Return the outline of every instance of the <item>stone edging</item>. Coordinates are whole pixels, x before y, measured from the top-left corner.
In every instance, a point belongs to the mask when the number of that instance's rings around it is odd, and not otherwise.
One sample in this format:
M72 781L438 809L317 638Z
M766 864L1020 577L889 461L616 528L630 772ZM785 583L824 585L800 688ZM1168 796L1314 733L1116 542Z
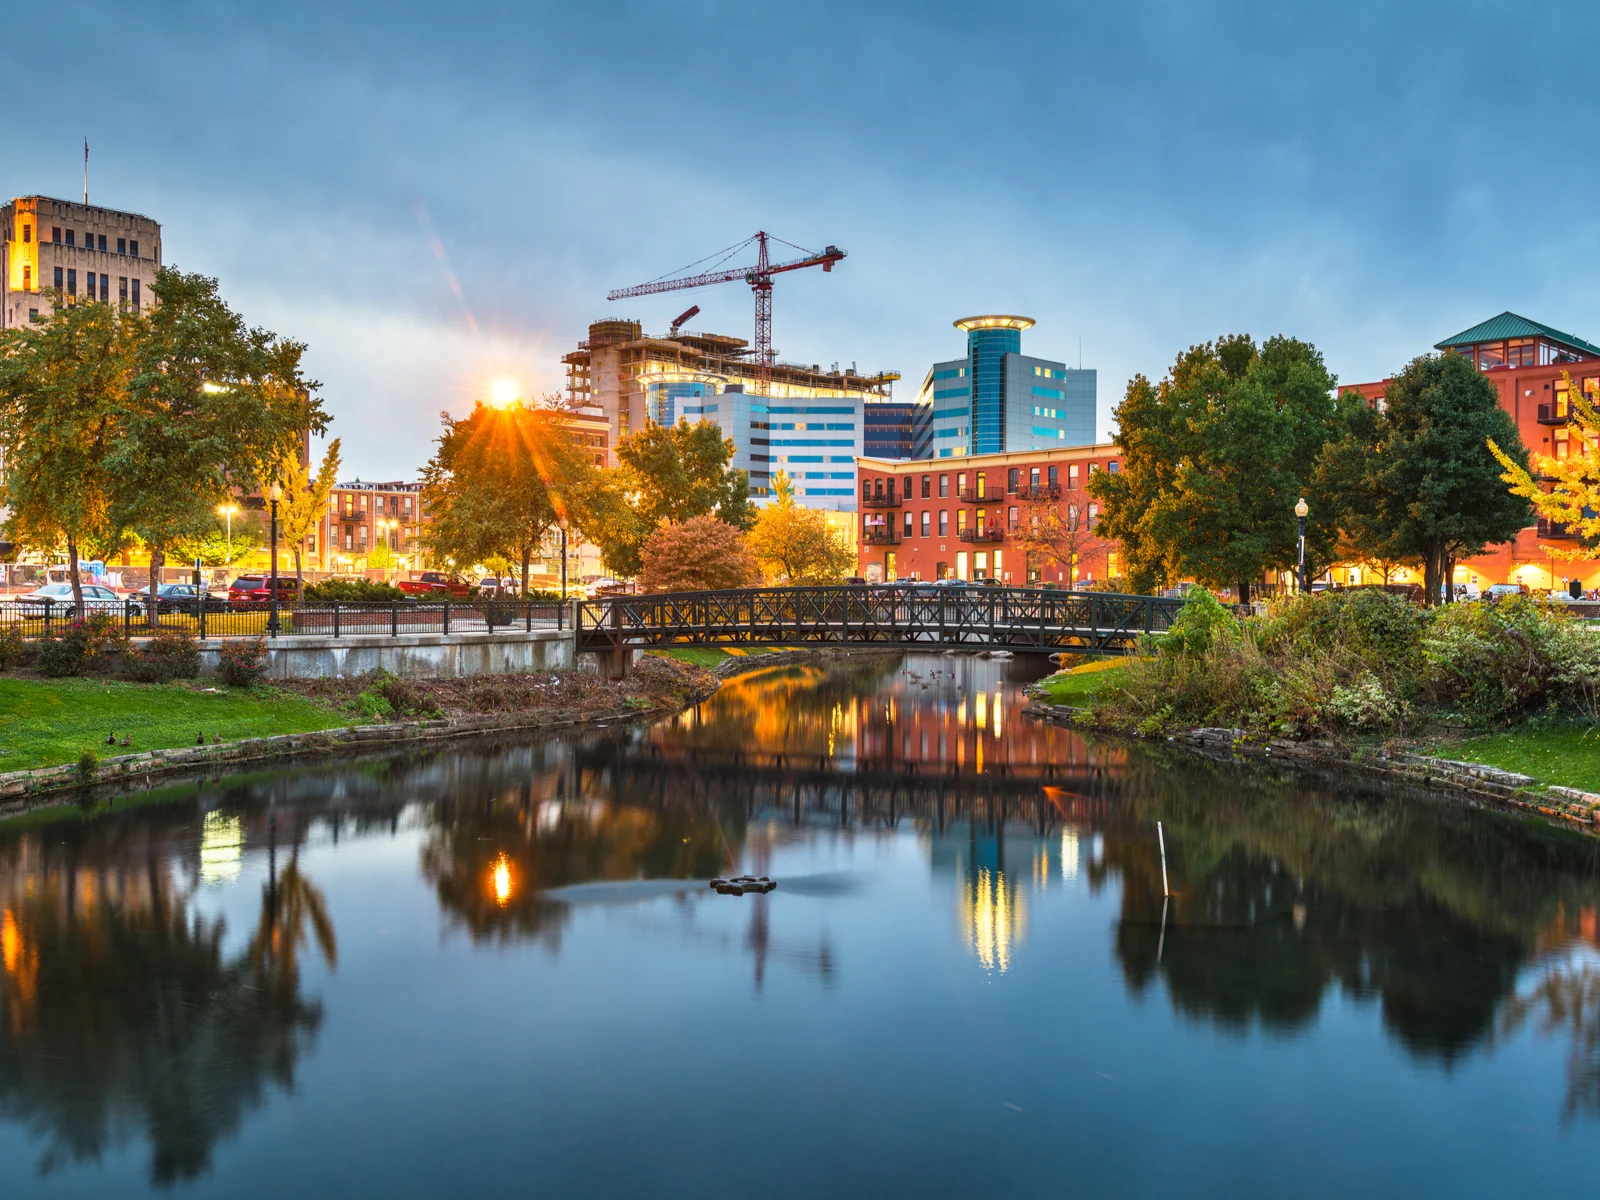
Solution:
M1197 728L1164 735L1165 740L1208 754L1280 760L1295 764L1354 769L1370 775L1457 792L1488 797L1515 808L1569 823L1589 831L1600 830L1600 794L1555 785L1545 786L1532 777L1484 765L1380 748L1366 756L1354 754L1330 742L1296 742L1279 739L1257 740L1238 728ZM1022 708L1025 715L1067 726L1085 727L1080 715L1088 710L1033 699ZM1115 730L1121 736L1140 737Z

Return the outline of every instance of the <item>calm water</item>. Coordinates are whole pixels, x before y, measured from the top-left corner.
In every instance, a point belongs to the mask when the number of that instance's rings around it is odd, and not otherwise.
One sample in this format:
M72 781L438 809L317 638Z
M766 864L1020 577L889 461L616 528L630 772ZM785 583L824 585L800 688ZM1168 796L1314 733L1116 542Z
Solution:
M919 656L769 670L734 681L702 708L660 726L285 770L119 798L109 815L0 827L0 1196L118 1196L161 1190L185 1196L673 1195L1144 1196L1593 1194L1600 1155L1600 939L1595 844L1547 827L1345 780L1296 777L1102 745L1019 717L1021 664ZM781 879L769 897L717 897L702 882L735 866ZM1173 897L1163 901L1159 820Z

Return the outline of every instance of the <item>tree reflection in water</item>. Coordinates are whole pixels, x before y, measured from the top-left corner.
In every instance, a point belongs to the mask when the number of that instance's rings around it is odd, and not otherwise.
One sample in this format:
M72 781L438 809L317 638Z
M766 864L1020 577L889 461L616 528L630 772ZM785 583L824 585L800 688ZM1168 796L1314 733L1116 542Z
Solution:
M264 1102L270 1084L292 1089L296 1062L307 1050L321 1021L321 1006L300 996L289 939L281 936L232 961L223 954L224 923L191 912L189 889L172 866L178 843L193 840L193 824L152 814L129 845L119 825L77 830L66 840L26 836L0 846L0 1111L31 1127L46 1145L38 1169L47 1173L69 1163L92 1161L142 1135L151 1143L151 1181L167 1185L205 1172L215 1143L238 1130L244 1115ZM294 870L292 907L321 911L317 891ZM293 916L279 912L276 928L285 933ZM291 894L287 870L279 891Z

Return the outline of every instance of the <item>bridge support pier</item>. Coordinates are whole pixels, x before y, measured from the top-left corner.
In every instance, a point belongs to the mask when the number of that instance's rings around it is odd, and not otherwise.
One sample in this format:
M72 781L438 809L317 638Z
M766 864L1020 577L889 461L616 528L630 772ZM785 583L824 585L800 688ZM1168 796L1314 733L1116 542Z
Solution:
M637 660L638 650L628 646L595 651L579 651L575 658L579 670L596 674L602 679L614 681L627 679L631 676L633 665Z

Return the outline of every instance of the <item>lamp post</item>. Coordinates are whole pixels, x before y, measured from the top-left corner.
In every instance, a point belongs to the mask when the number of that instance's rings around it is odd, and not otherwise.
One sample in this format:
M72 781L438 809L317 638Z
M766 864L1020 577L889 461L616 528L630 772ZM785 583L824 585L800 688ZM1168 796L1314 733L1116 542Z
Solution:
M271 566L270 585L270 609L267 627L269 636L277 637L280 629L279 612L277 539L278 531L278 505L284 493L281 485L274 483L267 490L267 497L270 503L270 542Z
M567 597L567 532L570 524L565 516L559 518L561 561L561 593L562 601L565 602Z
M1309 509L1305 499L1301 497L1298 501L1294 510L1298 520L1298 580L1300 593L1304 594L1307 590L1305 547L1305 524Z
M227 548L225 562L225 566L231 565L231 516L238 511L237 505L229 504L220 505L217 511L225 516L227 532Z

